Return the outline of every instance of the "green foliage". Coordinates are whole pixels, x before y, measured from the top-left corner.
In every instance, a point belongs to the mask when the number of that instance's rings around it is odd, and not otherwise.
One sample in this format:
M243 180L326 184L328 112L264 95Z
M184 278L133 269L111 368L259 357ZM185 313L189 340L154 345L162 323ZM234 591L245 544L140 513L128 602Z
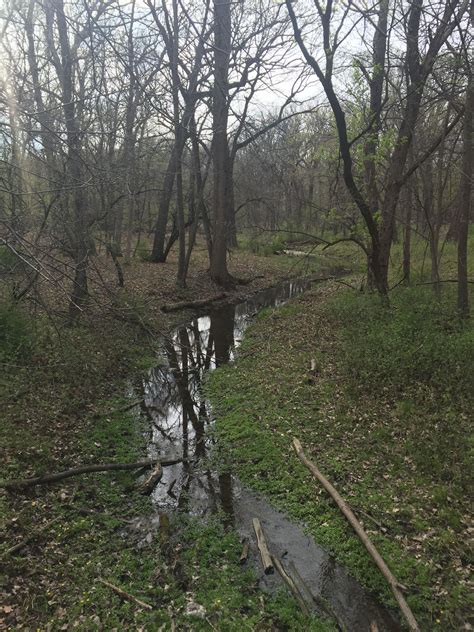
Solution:
M408 587L408 600L424 630L460 629L470 609L467 580L469 553L466 545L472 467L471 425L473 398L473 349L472 324L460 324L455 313L454 287L437 303L430 288L398 289L392 294L392 308L383 308L378 298L335 288L329 292L322 287L275 311L268 310L247 332L236 364L213 371L207 386L216 416L220 447L219 458L247 484L268 496L273 504L306 526L316 541L334 553L362 583L389 605L395 605L388 587L332 501L319 489L291 450L291 437L298 436L306 450L363 520L375 544L400 582ZM316 359L317 376L308 376L309 360Z
M140 241L137 245L135 253L135 256L142 261L146 262L150 261L151 255L151 254L148 243L145 241Z
M282 251L285 247L285 245L289 238L288 234L281 232L277 233L272 233L269 237L269 233L263 233L259 235L255 235L239 239L239 242L242 248L248 250L254 254L262 256L268 256Z
M474 328L471 323L461 322L455 310L455 297L452 288L444 292L441 301L436 300L430 288L401 288L391 296L391 308L385 308L377 296L343 293L331 306L333 316L340 320L344 328L344 358L347 376L357 387L403 389L408 382L436 388L438 396L457 397L463 394L474 394L474 376L471 370L474 351Z
M18 307L13 304L7 303L0 306L0 360L25 357L31 351L34 341L32 325L27 318Z

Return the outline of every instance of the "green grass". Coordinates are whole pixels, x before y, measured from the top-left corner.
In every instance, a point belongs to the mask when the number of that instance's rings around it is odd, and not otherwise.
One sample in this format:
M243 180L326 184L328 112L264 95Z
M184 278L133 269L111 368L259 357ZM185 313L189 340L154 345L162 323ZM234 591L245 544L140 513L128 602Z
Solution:
M152 542L144 549L138 548L136 538L123 532L133 518L151 516L151 503L137 492L133 473L116 472L81 477L50 489L38 499L24 501L21 525L34 529L39 511L47 512L48 518L59 517L44 538L40 538L20 554L7 558L5 581L8 587L14 582L24 595L19 621L32 621L58 629L64 626L80 630L121 629L171 629L172 622L181 630L209 630L216 626L220 630L312 630L320 632L333 630L329 624L305 618L294 601L283 592L271 597L257 590L255 574L239 565L241 544L235 531L226 531L218 517L208 521L176 516L154 533ZM139 459L144 452L143 435L140 418L117 413L99 415L89 433L80 438L81 450L93 461L104 460L131 461ZM121 598L98 580L106 580L154 607L151 612ZM202 605L204 617L187 615L187 606L192 603ZM103 403L104 410L118 408L125 402L116 398ZM28 582L32 573L38 583L34 589ZM148 533L145 526L141 538Z
M334 629L329 623L305 618L292 598L285 592L271 596L259 591L252 571L240 566L241 543L235 531L225 529L218 516L206 522L185 516L163 517L158 530L146 525L154 509L149 499L139 495L133 473L116 471L75 477L51 486L42 486L23 493L0 493L0 510L3 535L0 550L3 568L1 587L6 596L0 618L5 628L105 630L119 629L170 630L174 624L178 630L310 630L322 632ZM85 326L63 331L59 340L45 327L37 333L31 353L13 363L2 392L5 404L0 436L5 455L2 478L10 479L59 470L82 463L139 461L145 457L146 421L137 414L119 412L128 402L122 395L129 380L157 362L143 351L147 342L132 328L89 329ZM98 580L103 579L153 606L152 612L120 597ZM18 554L7 554L7 549L38 530L50 520L56 520L45 532L39 532ZM139 517L146 520L139 537L129 525ZM204 618L187 614L190 603L203 607ZM142 549L137 544L150 532L152 540Z
M317 541L328 548L370 590L389 606L395 605L387 585L333 503L315 483L291 450L291 437L299 437L308 453L356 511L375 543L400 582L408 587L408 601L425 630L458 629L467 619L471 604L467 585L470 558L467 543L469 520L469 490L472 486L472 448L470 422L472 418L474 337L472 323L459 323L455 311L454 287L446 290L439 304L429 288L405 289L394 291L390 310L381 307L377 297L331 287L308 294L277 311L269 311L250 328L236 364L214 371L207 386L218 418L217 431L221 441L220 460L227 461L244 482L268 496L273 504L304 524ZM315 377L308 372L313 357L319 370Z

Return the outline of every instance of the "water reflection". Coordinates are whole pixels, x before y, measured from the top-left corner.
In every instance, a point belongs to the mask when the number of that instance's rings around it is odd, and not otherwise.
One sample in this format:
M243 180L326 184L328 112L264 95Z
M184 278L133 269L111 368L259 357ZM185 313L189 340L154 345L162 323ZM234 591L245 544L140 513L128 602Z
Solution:
M305 280L288 282L258 293L246 301L236 305L228 305L192 319L189 323L175 330L162 343L163 360L160 365L151 370L142 385L144 395L143 410L150 420L151 434L149 449L151 457L183 458L184 462L165 469L162 480L155 490L153 498L162 507L173 509L186 507L196 513L213 512L220 506L232 518L232 480L230 474L222 474L218 477L206 468L206 450L214 440L205 430L210 421L208 405L202 395L201 387L202 379L207 372L233 360L236 348L253 316L264 307L281 305L290 298L308 288L309 282Z
M236 350L252 317L264 307L280 305L292 297L308 288L310 282L302 280L283 284L255 295L237 306L229 305L192 319L189 323L176 329L162 343L160 364L149 372L141 386L144 396L142 409L150 421L151 434L149 452L151 457L183 458L183 462L165 468L162 479L155 489L153 496L161 514L177 509L202 516L222 510L227 525L233 525L251 540L253 536L251 526L253 517L260 518L274 553L284 560L287 551L289 560L312 594L313 608L318 612L323 601L340 625L340 629L357 632L372 629L371 625L376 622L380 632L400 629L387 612L354 581L343 568L296 525L275 510L264 500L245 488L228 472L218 474L210 469L206 456L214 441L213 434L208 431L212 421L208 405L202 394L202 381L206 373L233 360ZM270 587L279 581L277 577L262 575L260 582ZM256 563L255 546L251 554Z

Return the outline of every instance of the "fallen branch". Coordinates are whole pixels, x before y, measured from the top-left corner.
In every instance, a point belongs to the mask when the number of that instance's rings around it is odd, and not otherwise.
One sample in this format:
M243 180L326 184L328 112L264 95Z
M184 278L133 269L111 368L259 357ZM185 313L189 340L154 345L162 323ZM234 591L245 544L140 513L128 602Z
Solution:
M347 504L330 482L323 476L314 463L309 460L304 453L301 444L298 439L293 438L293 446L299 458L331 496L358 536L389 584L411 631L414 632L419 632L419 627L415 618L401 591L398 582L379 553L359 522Z
M242 550L239 561L241 565L243 565L247 562L249 554L249 541L246 537L243 541L243 545Z
M148 610L153 610L153 606L139 599L127 592L105 580L99 578L98 581L113 590L117 594L124 599L134 602L144 609Z
M97 412L95 416L98 417L102 417L106 415L114 415L117 413L125 413L127 412L136 406L140 406L140 404L143 404L143 397L135 400L129 404L120 408L108 408L110 409L103 412Z
M271 558L275 567L282 578L289 588L291 592L295 598L303 613L307 616L310 614L309 609L299 589L292 578L282 565L280 561L276 556L272 556Z
M156 458L132 463L116 463L94 464L69 469L61 472L25 479L15 479L8 481L0 481L0 487L8 489L21 489L30 487L36 485L56 482L71 477L83 474L106 471L123 470L132 470L151 467L157 464ZM161 461L160 465L164 467L176 464L182 462L182 459L173 459L175 460Z
M329 618L334 619L338 627L338 629L343 630L345 629L342 622L339 619L337 615L328 601L320 595L315 595L310 589L299 573L294 563L290 561L289 566L294 576L298 581L300 585L304 590L308 598L315 603L319 611ZM300 588L300 592L303 596L303 592Z
M150 495L161 478L163 474L163 469L161 464L159 461L151 473L145 480L140 487L140 493L143 495Z
M1 559L18 552L31 542L33 540L50 527L60 519L60 517L55 517L57 518L52 519L36 530L20 542L6 550L1 556Z
M186 309L195 309L205 307L215 302L223 299L227 297L227 293L222 293L208 299L197 300L193 301L185 301L169 304L164 304L161 308L162 311L166 313Z
M271 556L270 555L259 519L257 518L253 518L253 525L255 532L257 540L257 544L260 554L265 574L270 574L274 572L274 568Z
M249 278L244 278L234 277L237 284L237 285L246 286L250 284L254 281L256 280L265 278L265 275L261 274L259 274Z

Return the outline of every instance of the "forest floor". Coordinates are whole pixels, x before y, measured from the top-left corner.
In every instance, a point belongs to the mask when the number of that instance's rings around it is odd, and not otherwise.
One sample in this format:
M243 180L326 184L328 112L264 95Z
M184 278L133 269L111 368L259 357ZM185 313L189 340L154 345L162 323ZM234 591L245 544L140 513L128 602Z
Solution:
M473 325L460 326L453 311L455 286L447 284L440 304L433 300L431 287L395 290L391 311L381 309L376 298L355 292L338 282L319 286L278 310L265 312L250 329L237 364L214 371L208 387L218 418L217 430L222 444L216 468L230 466L243 482L267 495L272 503L300 522L387 605L393 605L390 593L369 558L329 500L317 488L291 451L291 437L298 436L307 452L347 498L408 593L409 602L426 631L466 629L469 611L468 586L469 559L466 542L472 533L469 499L468 435L473 403ZM184 517L155 525L149 500L138 493L134 476L127 471L76 477L55 485L34 488L22 494L0 493L3 539L0 555L3 571L0 628L15 630L334 630L332 623L305 618L284 591L272 596L257 591L254 574L239 565L240 543L236 533L224 529L218 518L205 523ZM160 310L164 303L213 297L221 292L208 279L206 253L201 247L195 253L187 290L175 290L176 260L160 266L137 260L125 268L125 288L118 290L112 261L96 259L98 273L91 278L92 300L77 327L55 329L47 318L39 319L33 334L27 315L16 333L23 336L23 355L14 360L2 356L0 441L4 449L4 479L62 470L81 463L141 461L145 453L143 420L133 410L125 412L130 384L157 362L152 335L183 319L182 312L169 317ZM254 255L246 249L233 252L229 269L239 278L262 277L238 288L228 299L235 300L282 279L343 265L360 266L360 258L337 251L307 262L294 257ZM64 295L58 290L45 293L47 310L55 317L65 316ZM151 611L117 595L102 579L155 606ZM32 540L13 556L7 550L31 536ZM309 373L311 359L316 360L317 374ZM358 287L364 275L350 281Z
M203 525L191 519L176 519L169 528L156 532L151 520L151 502L137 492L135 478L127 471L70 478L56 485L35 487L23 493L0 492L2 543L0 550L1 574L0 629L32 630L217 629L241 630L299 629L331 629L316 621L306 622L293 601L283 593L272 597L258 592L253 575L238 564L241 548L237 534L225 531L218 519ZM12 359L6 346L0 358L3 369L0 384L2 475L4 479L23 478L87 463L141 461L146 454L140 416L122 410L129 401L124 397L131 382L156 363L153 335L168 328L182 313L168 317L160 310L163 303L208 298L220 293L206 274L207 262L205 250L197 247L191 266L188 289L175 289L176 261L173 254L166 265L137 260L124 267L125 287L118 290L113 263L99 255L92 263L97 271L90 276L91 300L74 329L57 325L66 314L64 288L43 288L42 301L48 314L31 321L27 314L15 314L11 327L12 337L22 350ZM230 270L237 278L257 278L231 292L231 301L292 276L313 272L319 268L285 256L259 256L239 249L230 256ZM99 580L105 580L157 607L150 611L120 597ZM31 536L31 541L13 554L8 550ZM323 265L337 264L339 260L328 257ZM144 520L139 529L135 528L138 517Z
M362 294L334 281L314 288L279 309L263 311L246 334L236 362L212 372L207 388L217 420L221 467L230 467L243 483L264 494L280 510L302 524L318 543L327 548L355 577L389 607L396 605L386 582L332 500L299 461L292 448L292 437L298 437L305 451L349 503L408 595L407 599L423 631L471 630L473 609L472 590L472 537L474 530L472 510L472 413L474 402L474 323L460 322L455 311L456 289L447 283L438 302L430 286L411 288L399 287L391 293L391 309L382 306L376 296ZM311 360L315 360L316 370L311 372Z

